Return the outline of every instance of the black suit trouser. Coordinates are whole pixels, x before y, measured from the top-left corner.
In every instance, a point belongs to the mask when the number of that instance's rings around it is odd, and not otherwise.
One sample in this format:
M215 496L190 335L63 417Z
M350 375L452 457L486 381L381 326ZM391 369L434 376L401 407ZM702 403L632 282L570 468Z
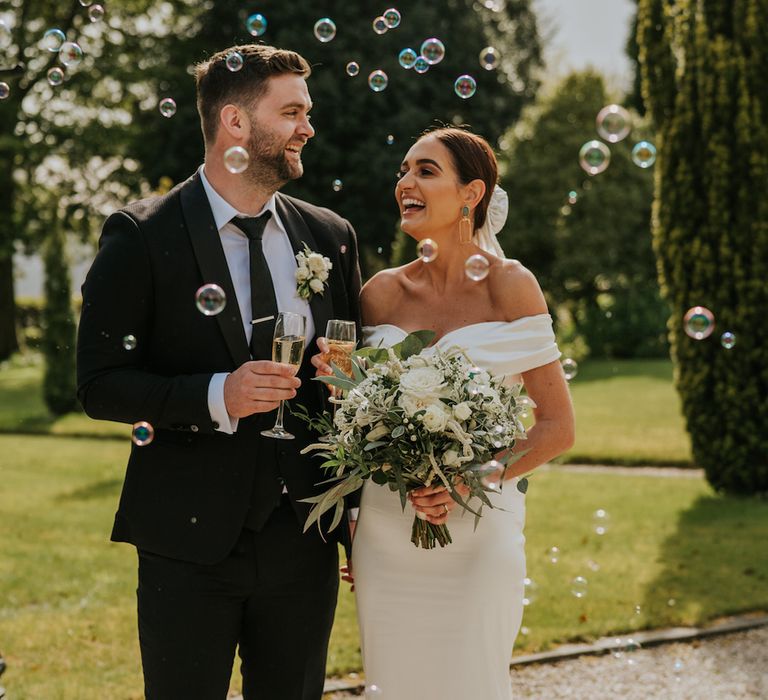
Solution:
M336 542L324 543L315 528L304 535L286 496L260 532L244 530L232 552L223 561L209 566L171 559L139 550L138 625L147 700L226 700L236 648L239 644L244 700L320 700L323 688L328 641L332 626L338 587L338 552Z

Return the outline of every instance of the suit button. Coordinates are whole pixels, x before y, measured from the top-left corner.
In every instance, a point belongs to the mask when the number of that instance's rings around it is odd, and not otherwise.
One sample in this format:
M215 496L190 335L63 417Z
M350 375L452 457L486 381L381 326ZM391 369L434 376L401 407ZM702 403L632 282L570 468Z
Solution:
M190 430L193 432L198 432L199 428L198 426L193 424L193 425L190 426Z
M193 524L197 524L197 517L194 516L190 518L190 523Z

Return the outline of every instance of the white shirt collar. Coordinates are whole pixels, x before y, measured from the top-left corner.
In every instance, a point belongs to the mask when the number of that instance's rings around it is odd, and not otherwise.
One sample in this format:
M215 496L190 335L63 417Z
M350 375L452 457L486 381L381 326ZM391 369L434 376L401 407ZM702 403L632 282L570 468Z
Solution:
M203 163L198 170L204 190L209 202L218 232L235 217L240 216L248 217L253 216L239 211L234 207L216 191L210 183L205 175ZM259 215L267 211L272 212L272 221L278 221L276 206L276 192L267 201L262 209L258 214Z

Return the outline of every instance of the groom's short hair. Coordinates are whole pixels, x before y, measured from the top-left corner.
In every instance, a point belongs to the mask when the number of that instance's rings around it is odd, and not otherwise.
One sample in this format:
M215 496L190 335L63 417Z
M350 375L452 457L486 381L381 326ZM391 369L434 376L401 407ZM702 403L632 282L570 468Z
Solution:
M266 91L269 77L292 73L305 78L309 77L311 70L309 63L298 53L265 45L249 44L229 48L219 52L195 66L197 102L205 144L214 142L218 130L220 110L227 104L239 104L250 106ZM239 53L243 61L242 68L232 71L227 65L227 58L235 52Z

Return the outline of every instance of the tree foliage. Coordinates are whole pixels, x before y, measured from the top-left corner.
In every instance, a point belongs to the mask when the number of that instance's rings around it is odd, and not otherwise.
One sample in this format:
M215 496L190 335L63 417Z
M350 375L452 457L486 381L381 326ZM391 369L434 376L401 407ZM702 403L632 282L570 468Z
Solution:
M715 488L737 493L768 492L768 328L763 320L768 300L768 56L768 5L762 0L736 0L727 4L710 0L640 0L638 34L642 69L644 100L656 124L659 154L656 172L653 235L663 289L672 309L669 326L678 387L696 462L705 468L709 480ZM710 337L696 341L684 332L684 313L693 306L706 306L715 316L716 330ZM737 341L731 351L723 348L718 339L725 330L735 333Z

